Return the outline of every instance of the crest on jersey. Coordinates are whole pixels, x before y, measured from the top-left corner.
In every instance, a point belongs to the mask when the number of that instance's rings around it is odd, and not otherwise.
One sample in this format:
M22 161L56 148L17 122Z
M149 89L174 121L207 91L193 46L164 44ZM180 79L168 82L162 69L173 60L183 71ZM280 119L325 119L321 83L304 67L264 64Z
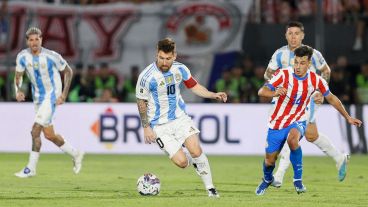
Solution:
M44 69L46 68L46 64L41 64L41 68Z
M180 74L176 74L175 76L175 80L178 82L180 82L181 78Z
M36 62L34 62L33 66L36 70L37 69L39 68L39 64Z
M159 85L160 86L164 86L165 84L164 80L163 82L162 80Z
M173 84L174 83L173 78L173 76L171 75L166 77L165 78L166 84Z

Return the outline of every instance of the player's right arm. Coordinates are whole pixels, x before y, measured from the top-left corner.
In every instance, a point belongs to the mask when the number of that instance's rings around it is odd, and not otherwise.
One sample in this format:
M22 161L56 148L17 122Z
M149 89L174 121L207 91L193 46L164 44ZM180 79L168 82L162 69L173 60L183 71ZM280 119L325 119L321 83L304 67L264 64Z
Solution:
M136 88L136 92L137 104L142 126L143 127L145 143L149 144L155 142L156 136L156 135L150 125L150 124L147 113L148 109L149 89L147 82L150 82L146 80L142 80L143 76L145 78L148 78L144 76L142 72L137 81Z
M25 100L25 96L23 92L21 91L21 87L23 79L24 72L26 68L25 57L18 54L16 60L16 64L14 81L15 93L16 99L18 102L23 101Z

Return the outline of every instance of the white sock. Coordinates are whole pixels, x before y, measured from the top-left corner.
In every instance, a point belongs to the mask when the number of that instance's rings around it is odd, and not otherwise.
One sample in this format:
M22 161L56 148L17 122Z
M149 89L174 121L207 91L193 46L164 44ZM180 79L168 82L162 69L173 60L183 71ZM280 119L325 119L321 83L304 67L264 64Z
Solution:
M336 147L332 144L327 136L321 133L319 133L319 136L313 143L317 146L326 154L334 159L336 163L338 163L342 160L340 159L344 159L344 154L336 149Z
M353 47L353 50L361 50L363 46L362 39L363 38L357 37L355 40Z
M37 165L39 158L40 153L39 152L31 151L29 157L29 161L27 165L28 168L32 170L36 170Z
M206 188L207 189L214 188L214 185L213 185L211 172L208 160L205 154L203 152L199 157L195 158L193 158L193 160L197 174L200 176Z
M60 146L60 149L66 153L72 156L72 157L76 157L78 155L78 151L73 147L65 140L64 141L64 145Z
M188 161L188 163L187 167L193 164L193 159L190 154L187 150L183 150Z
M280 153L280 158L277 170L275 174L274 175L274 179L277 181L282 183L283 182L283 178L285 174L287 169L290 165L290 149L287 143L285 143Z

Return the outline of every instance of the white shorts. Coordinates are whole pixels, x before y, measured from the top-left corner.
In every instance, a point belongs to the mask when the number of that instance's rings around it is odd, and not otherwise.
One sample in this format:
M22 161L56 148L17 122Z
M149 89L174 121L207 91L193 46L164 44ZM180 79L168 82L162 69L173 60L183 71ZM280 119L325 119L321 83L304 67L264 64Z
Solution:
M200 132L195 126L193 122L189 116L185 115L184 116L164 124L160 125L156 125L153 129L157 136L156 143L165 153L169 155L170 159L174 156L176 152L180 149L187 138L194 134L198 134Z
M55 111L55 103L50 103L52 102L48 99L45 99L42 103L38 104L35 105L36 116L35 119L35 123L37 123L44 127L50 126L52 123L53 116Z
M306 114L307 125L309 123L315 123L316 119L316 113L318 109L321 104L316 104L314 101L314 96L312 95L310 99L310 101L307 107Z

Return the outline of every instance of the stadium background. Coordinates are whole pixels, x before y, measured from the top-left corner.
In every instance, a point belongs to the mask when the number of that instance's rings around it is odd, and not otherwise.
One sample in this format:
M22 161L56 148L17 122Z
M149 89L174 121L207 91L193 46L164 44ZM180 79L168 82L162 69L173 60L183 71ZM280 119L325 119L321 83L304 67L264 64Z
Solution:
M188 174L170 177L165 170L176 171L172 167L152 165L148 160L170 164L164 157L140 156L146 154L163 155L157 147L144 144L135 102L135 83L138 73L154 60L156 41L167 36L173 37L177 43L178 59L190 68L194 77L213 91L224 90L229 94L229 103L223 104L212 103L194 96L185 90L184 97L188 104L188 111L202 132L201 137L202 146L213 160L215 179L223 176L222 183L234 182L218 169L226 165L230 172L237 172L234 177L248 174L244 186L251 191L246 193L252 195L260 176L262 157L231 157L235 155L262 155L264 151L267 115L269 107L268 100L259 99L256 94L263 81L263 74L273 51L286 44L284 36L286 23L291 20L298 20L304 23L306 32L305 43L321 51L332 70L330 88L338 96L353 115L363 121L362 128L349 127L339 114L328 104L324 104L318 114L317 120L320 131L328 135L337 147L347 153L356 154L351 186L358 186L358 198L348 200L352 206L368 203L361 192L366 188L364 178L358 176L367 171L359 167L367 163L367 138L368 128L365 123L368 117L368 69L367 34L365 29L368 1L362 0L260 0L170 1L160 0L80 1L56 0L14 1L1 1L0 26L0 94L1 134L0 155L4 170L1 176L8 177L10 172L18 169L26 159L31 144L30 131L34 116L29 83L25 80L23 86L28 95L26 103L14 103L13 87L15 55L25 47L25 30L32 25L37 25L43 32L43 46L57 51L69 62L75 73L68 102L57 109L55 120L56 130L63 134L73 145L91 154L84 170L91 173L79 182L75 188L85 185L103 191L98 180L100 172L91 167L106 164L114 177L120 170L105 162L108 160L120 166L126 166L125 161L132 160L143 163L145 170L157 171L169 180L187 178ZM81 196L93 200L93 195L81 193L74 197L73 192L61 193L66 186L60 183L55 194L33 193L32 183L23 184L10 178L5 180L0 192L0 199L10 207L13 199L17 199L15 207L40 198L40 206L48 206L54 196L56 203L71 196L70 204L66 201L54 205L69 205ZM325 157L307 157L306 163L322 163L306 167L310 174L325 172L335 173L331 162ZM223 193L230 197L229 203L234 206L255 202L262 206L270 203L251 200L230 201L232 197L242 196L243 191L237 191L231 185L222 187ZM64 164L57 155L46 155L39 171L64 171L54 163ZM304 155L323 155L316 147L302 140ZM187 198L194 193L187 190L179 194L174 190L176 186L168 186L168 196L183 196ZM60 149L43 140L42 152L60 153ZM112 189L134 197L130 188L112 184ZM119 200L120 194L111 196L94 192L97 199ZM127 180L133 184L141 171L128 171ZM15 183L25 188L24 195L15 190L9 190ZM329 188L322 190L329 192L340 187L326 179ZM36 180L36 186L45 187L50 177L46 174L44 183ZM345 201L337 199L332 206L342 205ZM244 164L255 170L238 170ZM144 200L142 205L152 202L160 207L164 204ZM353 192L355 188L345 188L336 194L346 191ZM89 186L90 179L96 180L96 185ZM103 155L99 154L136 154L132 155ZM196 180L197 188L201 190L201 184ZM191 188L178 183L179 188ZM193 174L189 174L190 179L197 180ZM332 167L325 170L325 162ZM310 205L313 201L306 201L303 205ZM68 173L61 175L67 180ZM289 199L281 196L277 200ZM128 166L138 167L130 162ZM323 203L324 199L314 198ZM117 182L111 178L108 182Z

